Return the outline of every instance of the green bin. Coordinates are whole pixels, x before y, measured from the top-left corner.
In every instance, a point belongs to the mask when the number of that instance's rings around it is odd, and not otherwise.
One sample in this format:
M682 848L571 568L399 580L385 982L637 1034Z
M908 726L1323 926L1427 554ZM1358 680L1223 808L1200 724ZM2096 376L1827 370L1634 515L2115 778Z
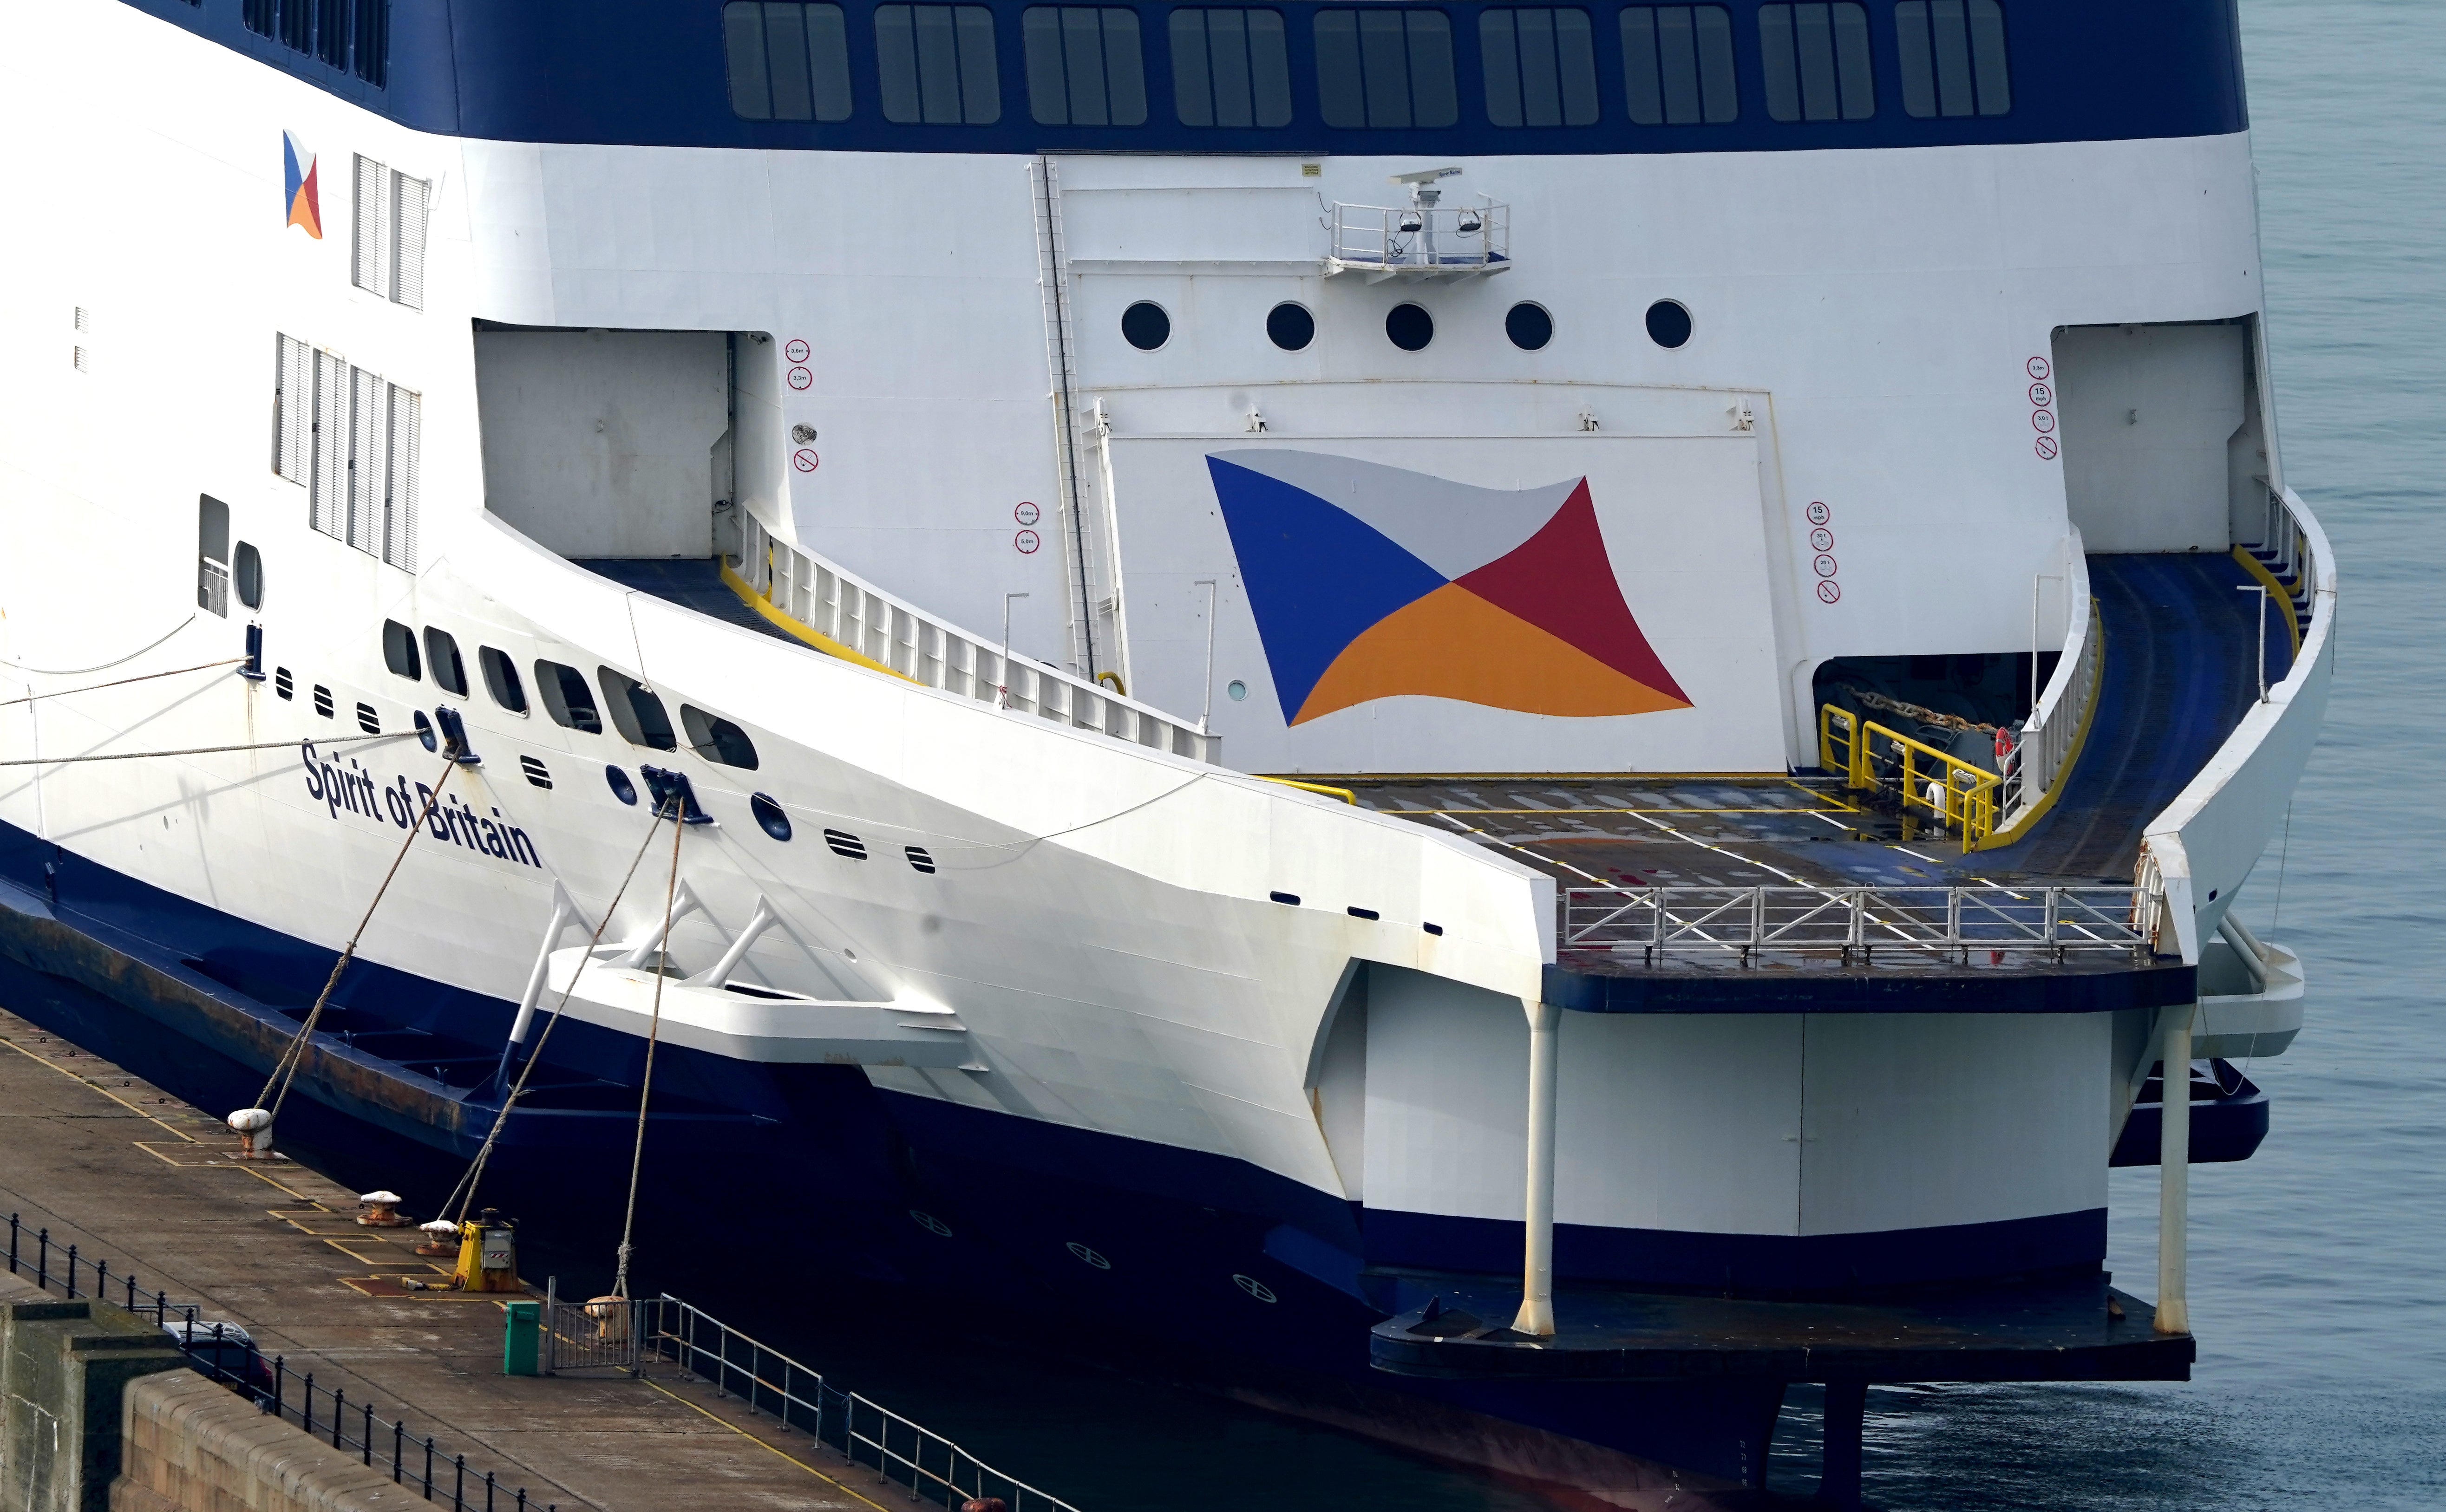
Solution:
M504 1373L510 1375L536 1375L540 1373L539 1304L532 1299L505 1303Z

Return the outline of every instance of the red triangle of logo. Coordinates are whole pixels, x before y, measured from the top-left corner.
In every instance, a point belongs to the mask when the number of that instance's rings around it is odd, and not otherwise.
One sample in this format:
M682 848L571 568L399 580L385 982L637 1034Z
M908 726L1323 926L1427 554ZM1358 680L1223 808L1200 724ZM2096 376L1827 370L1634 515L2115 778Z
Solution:
M1509 553L1455 580L1461 586L1641 683L1687 704L1687 698L1649 644L1625 602L1608 555L1585 477L1539 532Z

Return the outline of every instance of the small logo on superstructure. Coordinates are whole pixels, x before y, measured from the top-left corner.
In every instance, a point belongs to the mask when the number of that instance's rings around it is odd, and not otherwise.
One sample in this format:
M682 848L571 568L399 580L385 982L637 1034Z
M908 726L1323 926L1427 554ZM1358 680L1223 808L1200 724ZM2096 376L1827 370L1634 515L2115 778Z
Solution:
M322 239L316 155L307 150L293 134L284 130L283 139L286 225L301 227L314 239Z

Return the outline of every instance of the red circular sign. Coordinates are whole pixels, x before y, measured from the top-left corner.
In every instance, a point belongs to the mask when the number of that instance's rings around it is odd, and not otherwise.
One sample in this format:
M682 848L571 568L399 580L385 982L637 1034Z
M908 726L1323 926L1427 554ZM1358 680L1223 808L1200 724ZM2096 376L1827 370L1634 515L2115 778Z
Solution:
M2042 381L2050 377L2051 369L2045 359L2034 356L2027 361L2026 369L2031 379Z
M792 339L785 345L784 351L787 361L794 364L806 363L811 352L808 345L803 339Z
M1830 605L1838 601L1841 595L1839 587L1834 580L1820 580L1816 586L1816 593L1821 602Z
M1041 519L1041 512L1038 506L1030 501L1023 501L1014 508L1014 518L1022 525L1033 525Z
M1814 569L1820 578L1830 578L1835 575L1837 569L1836 561L1831 554L1819 553L1814 560Z
M1015 534L1013 543L1017 551L1024 554L1032 554L1040 549L1042 539L1035 531L1023 529Z
M812 375L809 369L803 366L792 366L787 375L787 383L792 389L802 391L808 389L812 383Z
M802 449L796 450L793 457L793 463L797 470L802 473L811 473L817 470L819 464L819 457L818 453L811 449Z
M2029 400L2034 406L2048 407L2052 402L2052 392L2048 385L2042 383L2035 383L2030 385L2028 392Z
M1814 501L1807 506L1806 516L1812 524L1823 526L1831 521L1831 509L1822 501Z
M1823 552L1831 551L1834 543L1831 531L1821 527L1812 531L1810 540L1813 551Z
M2041 459L2054 460L2059 456L2059 445L2052 437L2042 435L2037 438L2035 443L2036 454Z
M2031 422L2036 430L2042 434L2052 433L2056 426L2056 420L2051 411L2041 409L2034 411L2031 418Z

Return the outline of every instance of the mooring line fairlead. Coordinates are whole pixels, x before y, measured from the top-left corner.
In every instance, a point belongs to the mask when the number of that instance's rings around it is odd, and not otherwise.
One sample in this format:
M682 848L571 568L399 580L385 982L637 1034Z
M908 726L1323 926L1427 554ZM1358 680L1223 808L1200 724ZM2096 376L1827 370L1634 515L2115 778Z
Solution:
M291 1084L321 1015L419 832L424 829L449 774L458 763L446 760L415 822L411 824L401 847L355 930L340 953L324 986L292 1042L286 1047L253 1107L231 1115L230 1124L246 1137L250 1152L256 1150L255 1139L274 1126Z
M483 1142L461 1181L441 1205L441 1211L448 1212L457 1204L456 1218L445 1221L453 1231L465 1220L490 1156L505 1128L508 1117L549 1043L587 961L573 974L534 1048L521 1066L515 1083L509 1088ZM649 828L622 881L589 940L588 951L598 945L652 839L660 814L649 815Z

